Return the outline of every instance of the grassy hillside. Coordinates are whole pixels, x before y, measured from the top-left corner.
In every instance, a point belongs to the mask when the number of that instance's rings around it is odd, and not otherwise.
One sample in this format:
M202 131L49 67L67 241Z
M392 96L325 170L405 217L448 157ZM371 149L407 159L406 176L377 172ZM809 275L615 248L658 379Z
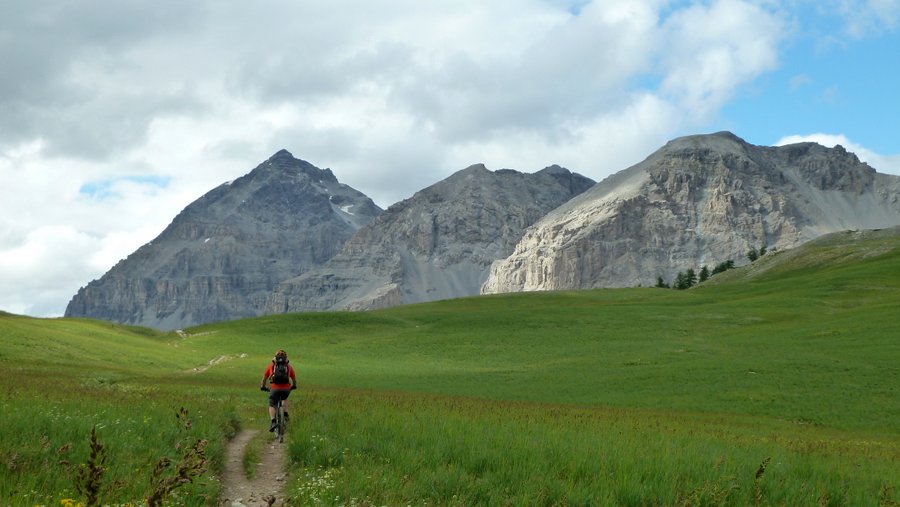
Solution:
M838 428L885 430L900 422L900 406L896 397L900 328L895 312L900 306L900 251L893 236L893 249L883 250L882 241L836 245L823 241L796 252L784 252L765 259L765 270L754 266L734 271L734 281L701 287L685 292L659 289L636 289L500 295L401 307L379 312L288 315L206 326L190 331L201 335L188 340L191 350L210 350L206 355L250 353L283 347L290 351L308 385L419 391L510 400L754 414ZM257 362L233 363L218 370L223 379L253 377Z
M153 467L162 455L177 458L189 442L208 438L209 473L168 500L174 505L202 505L217 494L214 477L226 439L241 425L264 426L264 397L256 390L262 370L276 349L285 347L299 373L302 389L293 395L295 420L290 453L298 466L289 490L296 504L428 504L453 505L521 503L551 504L688 505L876 505L896 500L900 465L900 241L896 231L834 235L794 250L770 254L748 267L724 273L691 290L637 289L498 295L408 306L373 312L282 315L209 325L169 334L85 320L25 318L0 313L0 400L4 413L0 451L0 497L50 505L77 496L77 463L86 463L92 426L115 457L105 482L107 503L137 501L153 488ZM175 417L185 406L191 425Z

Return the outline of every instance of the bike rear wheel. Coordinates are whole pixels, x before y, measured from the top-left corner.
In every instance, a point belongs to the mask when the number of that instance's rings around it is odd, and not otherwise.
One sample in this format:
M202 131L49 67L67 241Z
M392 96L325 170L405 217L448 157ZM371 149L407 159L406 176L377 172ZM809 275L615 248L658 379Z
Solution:
M285 428L286 430L285 423L283 407L280 401L277 408L276 421L276 434L275 436L279 443L283 443L284 440Z

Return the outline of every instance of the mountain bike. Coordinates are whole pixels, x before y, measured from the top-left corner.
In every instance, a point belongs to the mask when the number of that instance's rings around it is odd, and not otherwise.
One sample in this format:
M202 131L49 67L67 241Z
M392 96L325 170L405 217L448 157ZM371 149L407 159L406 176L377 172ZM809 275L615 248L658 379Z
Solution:
M286 431L287 422L284 416L283 403L284 399L278 399L276 407L276 426L274 431L275 439L280 443L284 443L284 435ZM264 392L270 392L271 388L265 388Z

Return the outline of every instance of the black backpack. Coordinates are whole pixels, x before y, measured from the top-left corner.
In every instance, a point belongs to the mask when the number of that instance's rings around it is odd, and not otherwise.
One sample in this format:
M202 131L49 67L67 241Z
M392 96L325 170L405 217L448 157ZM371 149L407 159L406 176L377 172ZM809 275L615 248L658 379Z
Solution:
M273 373L270 381L274 384L286 384L290 382L289 375L288 362L286 358L280 356L275 359L274 364Z

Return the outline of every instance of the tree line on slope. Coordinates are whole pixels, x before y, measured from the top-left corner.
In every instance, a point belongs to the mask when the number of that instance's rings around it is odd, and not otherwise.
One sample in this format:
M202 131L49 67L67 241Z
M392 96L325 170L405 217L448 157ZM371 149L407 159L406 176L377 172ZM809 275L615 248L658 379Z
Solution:
M692 268L678 272L674 281L671 285L665 282L662 276L658 276L657 281L656 288L670 288L678 290L685 290L699 283L704 282L714 275L735 268L734 260L730 259L718 264L711 270L705 265L701 267L699 273ZM750 262L754 262L767 253L767 247L764 245L758 249L754 247L747 252L747 257Z

